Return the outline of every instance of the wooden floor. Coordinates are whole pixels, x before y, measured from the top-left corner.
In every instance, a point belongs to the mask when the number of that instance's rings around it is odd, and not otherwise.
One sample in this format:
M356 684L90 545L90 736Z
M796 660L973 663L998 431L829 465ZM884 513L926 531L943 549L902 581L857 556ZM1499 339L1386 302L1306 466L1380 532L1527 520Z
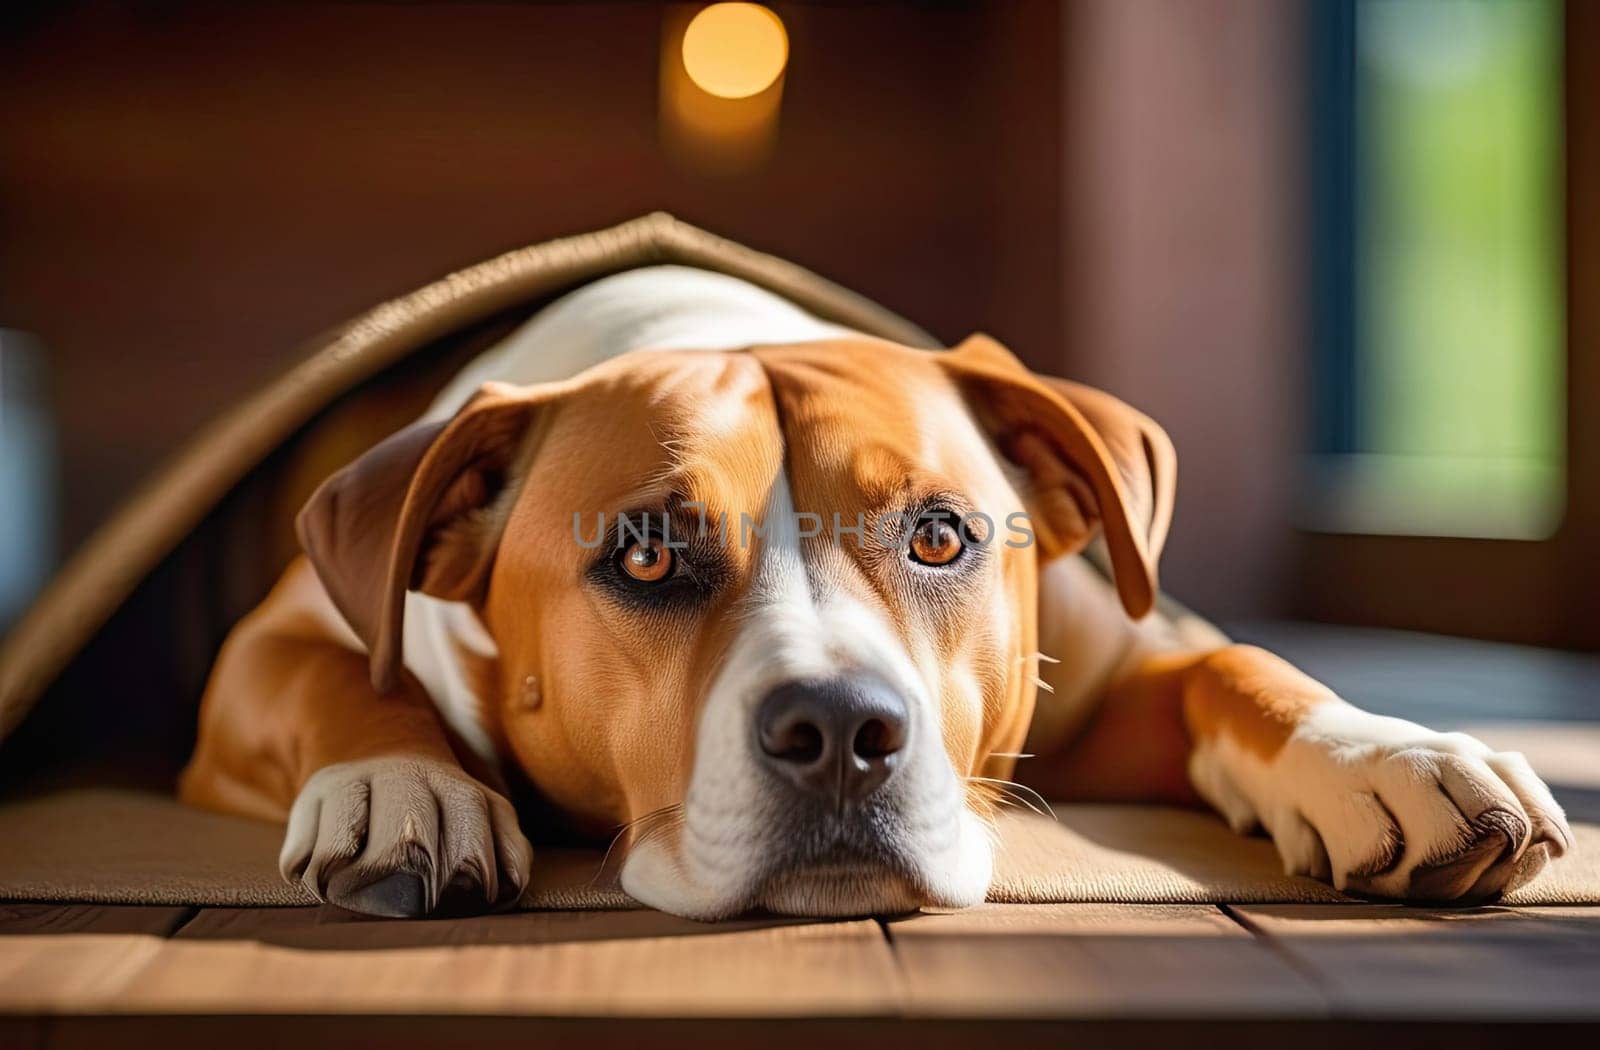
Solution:
M535 913L417 922L366 920L331 908L244 909L69 906L16 903L0 907L0 1046L230 1044L230 1048L323 1037L347 1045L424 1045L466 1037L483 1046L563 1033L593 1046L632 1044L648 1032L653 1044L871 1045L963 1045L962 1032L1007 1033L1005 1045L1057 1043L1064 1035L1092 1031L1098 1041L1141 1046L1204 1026L1227 1029L1230 1040L1281 1046L1288 1026L1298 1042L1330 1043L1355 1026L1365 1042L1434 1041L1441 1033L1414 1027L1425 1020L1461 1028L1453 1042L1503 1041L1505 1023L1600 1022L1600 906L1434 911L1387 906L991 905L963 913L824 923L760 919L708 926L648 911Z
M253 1048L337 1044L341 1047L503 1046L804 1047L808 1050L1097 1046L1159 1047L1221 1041L1229 1050L1416 1045L1505 1049L1508 1038L1595 1046L1600 1017L1600 906L1436 911L1390 906L992 905L956 914L828 923L758 920L704 925L648 911L535 913L421 922L366 920L331 908L269 909L95 907L0 902L0 1048L121 1046ZM1473 728L1485 721L1595 721L1600 659L1393 633L1245 624L1238 635L1276 647L1367 707L1449 728ZM1574 817L1600 821L1593 755L1541 755L1560 799Z

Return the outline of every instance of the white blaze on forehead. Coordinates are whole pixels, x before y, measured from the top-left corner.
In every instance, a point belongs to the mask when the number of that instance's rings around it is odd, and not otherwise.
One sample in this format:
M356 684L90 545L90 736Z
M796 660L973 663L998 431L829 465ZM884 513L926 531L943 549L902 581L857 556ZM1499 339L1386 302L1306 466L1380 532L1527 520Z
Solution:
M828 658L821 644L821 619L812 595L800 530L786 473L778 474L760 518L753 526L741 526L735 541L757 547L751 584L739 608L744 625L735 658L747 654L752 666L730 666L721 677L749 674L754 678L776 682L796 678L821 676L830 670Z
M761 520L761 533L744 536L756 549L752 581L738 611L744 624L728 665L719 678L743 682L747 692L761 693L784 681L865 672L876 673L913 700L937 695L938 668L920 667L889 620L889 611L881 605L870 604L841 589L816 585L840 541L827 521L821 524L821 535L809 539L803 535L786 473L777 475ZM815 519L805 519L808 532L818 528Z

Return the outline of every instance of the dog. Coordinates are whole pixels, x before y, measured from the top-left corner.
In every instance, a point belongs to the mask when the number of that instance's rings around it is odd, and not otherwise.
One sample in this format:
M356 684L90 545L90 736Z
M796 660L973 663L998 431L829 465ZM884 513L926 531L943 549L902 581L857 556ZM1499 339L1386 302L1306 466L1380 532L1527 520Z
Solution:
M565 826L596 838L624 831L620 886L645 905L705 921L756 909L814 917L973 906L985 898L994 864L990 819L1015 775L1051 798L1211 805L1237 830L1270 834L1285 869L1360 895L1444 902L1484 901L1530 879L1573 841L1562 810L1522 756L1355 708L1274 655L1238 643L1161 599L1155 570L1174 506L1175 457L1167 435L1150 419L1102 391L1032 373L1001 345L978 334L946 352L911 349L825 323L778 296L730 277L683 267L648 267L599 280L556 301L456 376L424 416L325 480L297 518L303 555L224 642L202 701L198 742L179 789L192 805L287 821L280 868L322 900L371 915L425 916L447 899L505 906L528 887L533 857L508 785L524 782Z

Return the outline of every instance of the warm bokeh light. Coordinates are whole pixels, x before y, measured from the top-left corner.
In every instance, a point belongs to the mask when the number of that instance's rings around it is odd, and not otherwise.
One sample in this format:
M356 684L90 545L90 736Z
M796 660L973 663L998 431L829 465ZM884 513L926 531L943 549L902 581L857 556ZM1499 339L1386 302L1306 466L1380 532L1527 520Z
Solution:
M684 67L692 81L701 89L715 96L733 99L751 97L769 88L784 71L788 54L788 40L783 24L776 14L759 4L732 2L713 4L698 13L689 24L683 37L682 52Z

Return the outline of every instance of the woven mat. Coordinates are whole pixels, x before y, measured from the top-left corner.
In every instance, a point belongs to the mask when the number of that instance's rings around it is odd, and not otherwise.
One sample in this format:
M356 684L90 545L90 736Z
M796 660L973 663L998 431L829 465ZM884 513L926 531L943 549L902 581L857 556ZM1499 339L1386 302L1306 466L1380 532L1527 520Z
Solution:
M313 904L301 887L283 882L275 869L282 828L272 824L196 811L160 795L100 789L67 792L0 805L0 899L131 904L264 906ZM1335 902L1348 899L1316 881L1282 875L1272 846L1263 839L1237 837L1211 814L1149 806L1057 805L1057 821L1020 812L1002 820L997 870L989 898L1007 902L1252 903ZM600 869L600 852L543 849L536 858L535 881L524 903L534 909L597 909L636 907ZM1600 903L1600 825L1577 824L1576 850L1506 899L1513 904Z

